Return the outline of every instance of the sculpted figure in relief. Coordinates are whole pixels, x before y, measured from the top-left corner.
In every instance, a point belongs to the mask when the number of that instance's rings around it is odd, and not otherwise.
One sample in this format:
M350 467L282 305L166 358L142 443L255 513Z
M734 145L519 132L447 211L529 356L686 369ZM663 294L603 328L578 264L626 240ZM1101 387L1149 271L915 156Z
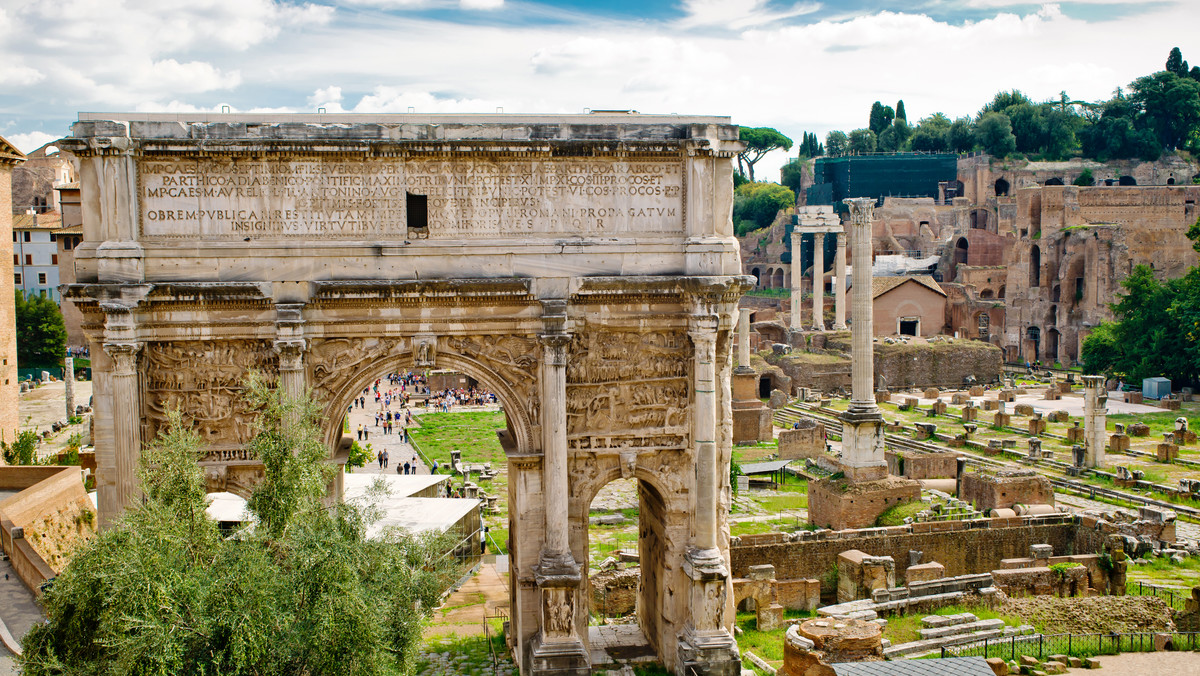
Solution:
M242 405L241 394L246 373L252 369L268 372L274 371L277 357L270 342L264 341L235 340L231 341L184 341L148 343L145 350L146 395L145 399L144 438L153 438L166 423L168 411L179 408L194 425L207 445L217 447L239 446L252 436L252 423L255 413Z

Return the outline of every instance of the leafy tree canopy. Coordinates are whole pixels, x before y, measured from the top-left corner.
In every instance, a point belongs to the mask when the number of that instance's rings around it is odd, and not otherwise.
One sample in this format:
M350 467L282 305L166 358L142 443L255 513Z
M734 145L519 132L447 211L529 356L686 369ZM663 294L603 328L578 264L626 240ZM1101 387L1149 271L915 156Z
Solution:
M736 235L741 236L750 231L770 226L775 219L779 211L795 207L796 195L791 189L779 184L767 182L751 182L738 187L735 191L733 214Z
M205 512L205 475L197 463L203 452L200 436L185 425L179 411L172 412L167 430L145 451L140 474L144 499L79 551L42 600L49 621L33 628L23 640L22 673L32 676L70 674L166 675L243 674L389 674L406 672L413 661L423 622L454 575L443 541L391 532L368 539L366 530L376 516L370 508L349 504L326 505L323 497L332 473L320 440L319 407L311 399L289 400L256 376L248 382L247 405L261 410L251 448L263 459L265 476L248 505L256 525L226 539Z
M846 154L848 147L848 137L844 132L836 130L828 133L825 140L825 146L827 154L834 157Z
M773 128L767 127L739 127L740 140L747 146L738 156L739 168L752 183L755 179L754 174L754 165L768 153L775 150L790 150L793 144L793 140Z
M57 365L61 363L66 349L67 334L61 311L53 300L35 293L27 298L18 290L15 297L16 316L17 356L18 364L25 368Z
M871 153L875 151L877 146L877 140L876 133L870 129L858 129L851 132L848 137L847 152L854 154L860 154Z

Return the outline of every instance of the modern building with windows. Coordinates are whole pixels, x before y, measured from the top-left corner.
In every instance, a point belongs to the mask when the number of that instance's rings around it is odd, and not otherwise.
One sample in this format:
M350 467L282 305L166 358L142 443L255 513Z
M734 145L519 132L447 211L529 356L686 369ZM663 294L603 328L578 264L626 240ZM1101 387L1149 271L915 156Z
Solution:
M40 295L60 302L59 283L59 257L56 231L62 227L61 216L56 212L48 212L40 214L21 214L13 216L13 273L14 287L26 296Z

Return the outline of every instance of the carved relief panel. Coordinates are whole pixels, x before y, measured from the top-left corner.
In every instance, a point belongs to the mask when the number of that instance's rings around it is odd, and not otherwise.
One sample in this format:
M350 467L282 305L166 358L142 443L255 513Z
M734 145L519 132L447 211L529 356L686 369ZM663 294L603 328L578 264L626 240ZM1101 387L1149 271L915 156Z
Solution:
M568 447L574 451L619 451L633 449L682 449L686 447L688 431L690 344L685 333L676 331L638 332L604 332L591 331L577 334L572 343L567 369L567 425Z
M247 371L254 369L274 374L278 357L270 341L251 340L147 342L145 350L143 439L150 441L166 425L168 411L179 408L193 424L209 448L205 460L229 461L247 459L240 447L251 437L254 412L244 407L241 396Z
M404 337L358 337L314 340L307 359L312 369L312 376L309 382L315 398L328 404L332 403L332 398L355 379L361 377L361 372L379 360L396 357L411 351L411 339Z

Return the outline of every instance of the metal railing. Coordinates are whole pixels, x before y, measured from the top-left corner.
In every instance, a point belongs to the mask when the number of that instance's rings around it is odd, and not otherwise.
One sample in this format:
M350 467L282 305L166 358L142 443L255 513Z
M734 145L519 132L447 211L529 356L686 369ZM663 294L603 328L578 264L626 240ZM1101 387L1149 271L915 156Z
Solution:
M1126 581L1126 594L1132 596L1153 596L1163 599L1172 609L1181 611L1185 610L1186 601L1191 597L1190 592L1183 594L1179 593L1181 590L1151 584L1140 581Z
M1058 634L1047 635L1039 634L990 639L967 645L941 647L941 657L965 657L978 656L986 658L998 657L1007 660L1014 660L1027 655L1043 660L1052 655L1087 657L1098 655L1113 655L1125 652L1145 652L1157 650L1160 643L1168 650L1196 650L1200 645L1200 632L1136 632L1130 633Z

